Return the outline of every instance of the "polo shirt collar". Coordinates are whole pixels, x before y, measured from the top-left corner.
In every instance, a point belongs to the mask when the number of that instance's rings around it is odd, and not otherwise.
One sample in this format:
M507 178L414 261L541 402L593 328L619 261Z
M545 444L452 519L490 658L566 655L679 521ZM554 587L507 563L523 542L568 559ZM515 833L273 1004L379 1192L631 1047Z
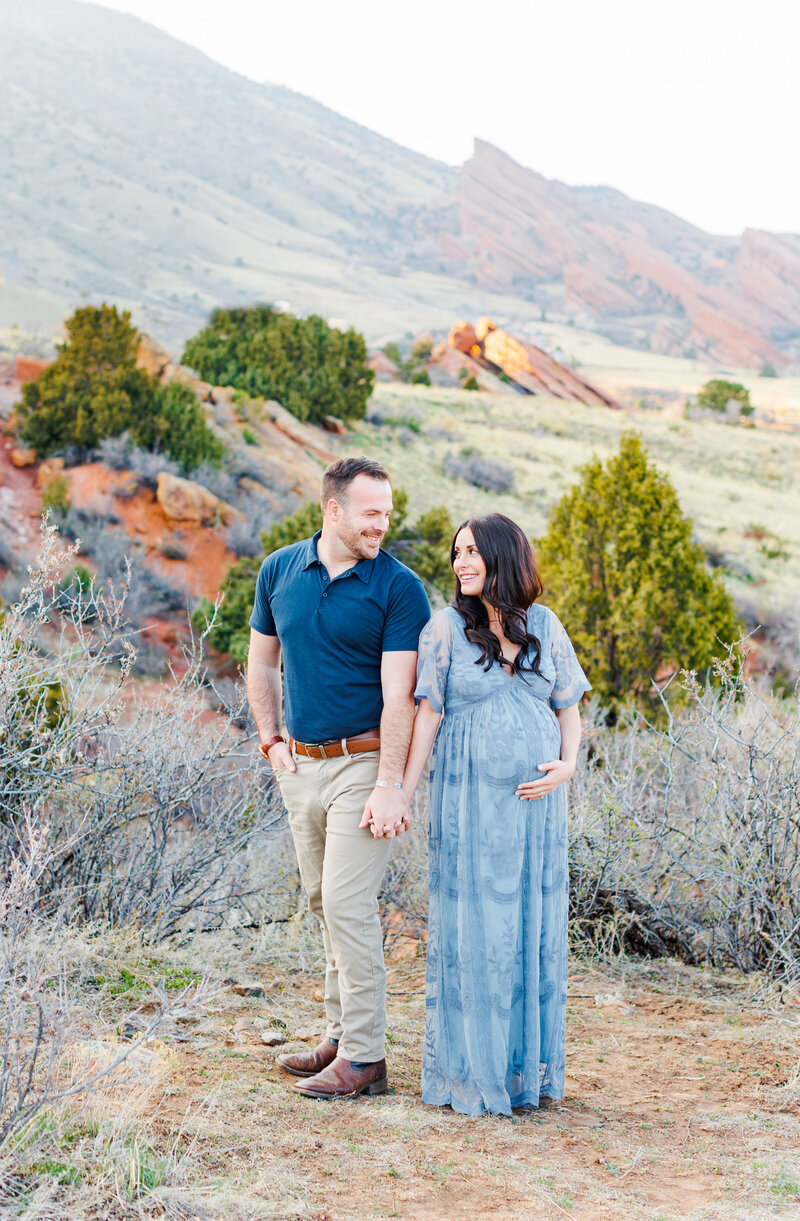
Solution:
M304 570L316 564L321 564L317 551L317 544L322 532L318 531L305 543L305 555ZM375 561L367 559L360 559L351 570L366 584L370 581Z

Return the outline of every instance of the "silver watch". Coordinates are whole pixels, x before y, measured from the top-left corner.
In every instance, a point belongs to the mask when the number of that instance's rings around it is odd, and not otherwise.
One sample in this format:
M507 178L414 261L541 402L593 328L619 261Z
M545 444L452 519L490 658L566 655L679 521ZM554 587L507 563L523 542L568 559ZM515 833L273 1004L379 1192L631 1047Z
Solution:
M386 780L377 780L375 783L375 787L388 788L390 783ZM392 787L396 790L401 791L403 790L403 786L402 782L394 782Z

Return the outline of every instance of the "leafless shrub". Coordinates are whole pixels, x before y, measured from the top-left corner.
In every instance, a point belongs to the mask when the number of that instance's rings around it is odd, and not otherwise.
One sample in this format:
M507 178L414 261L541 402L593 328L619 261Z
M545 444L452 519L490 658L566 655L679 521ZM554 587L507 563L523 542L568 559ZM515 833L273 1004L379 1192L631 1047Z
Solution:
M422 783L413 802L409 829L395 840L379 895L380 914L385 948L390 951L399 937L424 938L427 925L428 888L427 821L427 786Z
M225 541L230 550L238 557L252 557L263 556L264 548L260 537L263 530L268 529L276 519L276 515L269 510L265 505L260 505L255 514L247 516L234 522L225 532Z
M99 1033L78 1019L73 1002L80 983L69 961L76 921L94 920L118 928L135 925L143 942L151 944L176 930L258 920L255 898L263 882L253 863L271 856L267 832L283 818L283 809L251 746L234 724L243 693L226 701L227 712L211 714L203 695L205 678L199 644L186 656L184 672L172 675L153 698L143 698L130 677L135 653L123 616L124 602L112 586L76 587L66 606L59 598L59 578L75 557L75 547L63 548L55 528L45 522L40 553L19 601L0 620L0 1144L14 1137L44 1107L134 1079L137 1069L130 1056L175 1010L165 995L157 995L155 1017L130 1018L124 1046L113 1037L99 1056L75 1060L74 1050ZM181 992L177 1004L201 1003L202 983L193 999ZM292 879L288 876L281 908L291 903ZM84 615L83 598L91 601L93 616ZM286 854L281 834L276 862Z
M196 925L213 926L252 889L242 850L282 816L282 807L258 758L235 724L241 712L229 702L226 713L210 715L204 695L205 673L199 644L185 657L185 669L144 698L130 678L135 651L113 586L87 590L96 617L86 620L79 595L66 611L56 606L58 577L75 552L60 553L54 528L44 526L44 545L22 600L6 614L0 632L0 871L18 856L21 812L29 808L50 827L51 859L38 884L37 911L54 919L63 907L83 917L135 922L152 937L163 937L191 919Z
M275 463L268 458L261 447L255 448L245 445L234 445L229 452L227 460L227 467L238 482L248 479L275 493L281 497L288 497L292 507L299 502L300 498L293 490L295 481ZM241 499L236 504L242 509ZM240 498L243 490L239 488Z
M238 479L231 469L229 463L224 463L219 468L205 461L191 475L192 480L206 488L221 500L231 504L235 501L238 489Z
M779 700L746 673L743 659L733 654L717 663L718 685L700 685L691 673L683 676L684 699L670 705L670 691L665 692L665 723L653 726L639 713L610 728L601 709L593 706L584 716L583 759L571 783L570 841L571 932L576 943L610 955L624 949L650 956L674 955L688 963L732 967L800 983L800 719L795 701ZM382 920L387 945L398 935L424 936L427 901L425 793L419 790L411 831L397 840L381 893Z
M0 566L12 572L17 562L13 549L7 539L0 537Z
M115 470L127 470L136 475L142 485L155 490L158 474L164 471L177 476L181 476L181 467L165 453L143 449L134 444L127 432L120 435L103 439L97 448L96 455L103 464Z
M747 629L756 637L759 647L758 655L759 661L776 688L788 694L794 690L800 678L800 611L797 606L799 600L797 596L791 603L774 612L767 612L753 604L739 605Z
M0 887L0 1147L29 1145L42 1131L30 1127L41 1110L69 1100L80 1101L98 1090L130 1088L143 1080L140 1047L175 1016L197 1007L209 989L205 981L186 988L170 1000L163 989L147 1017L136 1011L119 1026L130 1030L123 1045L95 1013L91 1038L76 998L83 983L78 940L70 927L67 909L63 906L50 918L43 917L38 899L57 861L76 842L54 836L41 811L26 808L15 821L16 851L10 854ZM0 1173L0 1206L4 1202Z
M101 582L108 580L113 584L126 584L126 614L129 620L136 623L160 613L184 609L190 597L189 590L174 578L169 579L145 562L143 547L121 530L110 529L116 519L109 516L70 509L64 514L59 516L58 523L66 536L80 542L80 553L89 557L97 569Z
M589 762L573 783L570 859L574 929L579 937L607 936L610 927L617 943L653 955L673 954L690 963L727 965L800 981L800 720L795 702L776 700L747 676L742 658L733 653L716 664L719 685L700 685L691 673L683 677L689 707L674 712L665 692L665 727L653 726L640 715L612 729L596 727L589 738Z
M178 539L174 538L162 538L156 545L159 552L167 559L185 561L188 557L188 550L184 544Z
M446 474L454 478L460 478L473 485L484 490L500 493L511 491L514 485L514 474L512 469L505 464L482 456L476 453L468 453L457 456L448 455L443 462L443 468Z

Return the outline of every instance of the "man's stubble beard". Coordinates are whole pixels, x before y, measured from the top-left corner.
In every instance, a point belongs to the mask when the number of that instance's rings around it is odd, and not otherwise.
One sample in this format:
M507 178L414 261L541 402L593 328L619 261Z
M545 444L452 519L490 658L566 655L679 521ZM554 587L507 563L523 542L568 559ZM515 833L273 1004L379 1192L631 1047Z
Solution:
M348 517L344 516L343 520L337 523L337 535L339 540L355 559L369 559L374 557L374 551L370 549L362 533L353 527ZM383 535L377 536L380 545L383 539Z

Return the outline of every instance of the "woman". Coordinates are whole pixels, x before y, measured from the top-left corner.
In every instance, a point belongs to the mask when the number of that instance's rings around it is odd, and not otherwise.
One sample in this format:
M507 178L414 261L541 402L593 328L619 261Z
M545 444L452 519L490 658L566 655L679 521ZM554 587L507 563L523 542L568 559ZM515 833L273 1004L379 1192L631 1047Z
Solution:
M567 804L565 784L574 771L580 735L579 699L590 688L565 631L553 611L534 604L542 589L532 549L522 530L504 515L468 519L458 530L450 550L457 586L453 604L433 617L420 638L416 698L419 704L403 787L411 797L433 746L430 792L430 912L426 989L426 1033L422 1069L423 1101L468 1114L511 1113L511 1107L537 1106L541 1096L564 1097L568 911Z

